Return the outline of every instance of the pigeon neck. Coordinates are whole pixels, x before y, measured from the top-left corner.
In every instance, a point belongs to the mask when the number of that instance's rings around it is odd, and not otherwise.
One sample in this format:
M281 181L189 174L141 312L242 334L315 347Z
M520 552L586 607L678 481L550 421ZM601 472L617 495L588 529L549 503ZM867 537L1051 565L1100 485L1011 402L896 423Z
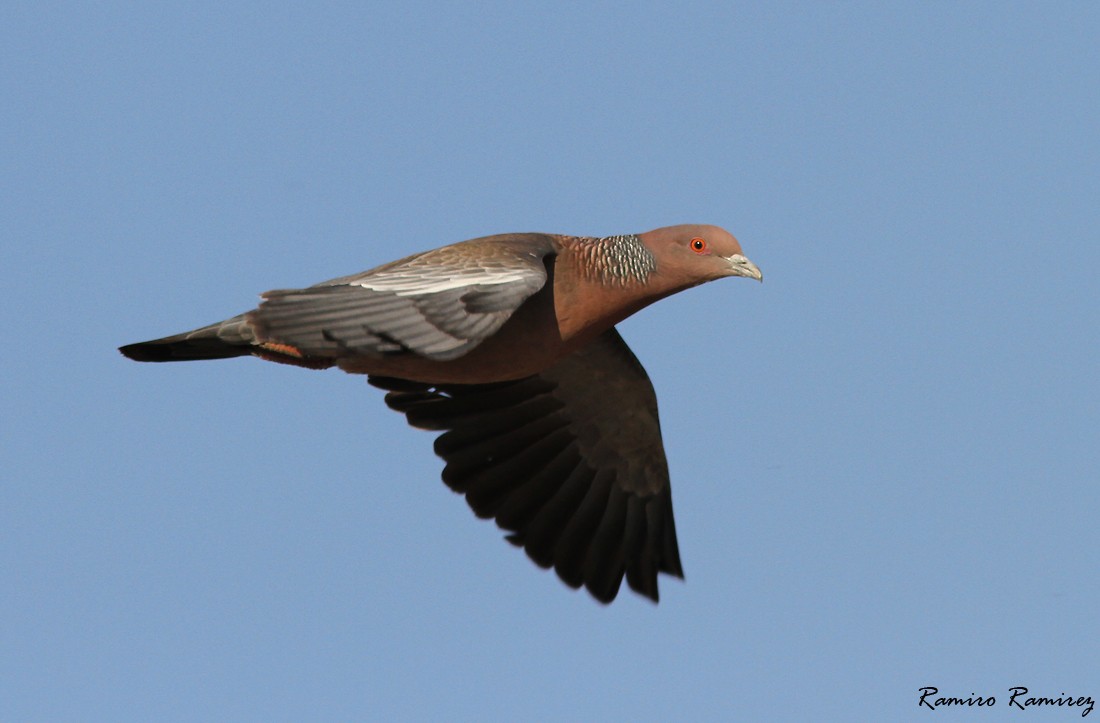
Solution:
M628 287L648 284L650 275L657 269L656 259L637 235L620 235L599 238L587 237L567 237L563 239L565 245L575 256L577 270L585 280L615 287Z
M662 288L664 279L658 269L657 259L637 235L598 237L558 237L558 250L551 272L554 312L560 338L573 345L585 343L645 306L672 291Z

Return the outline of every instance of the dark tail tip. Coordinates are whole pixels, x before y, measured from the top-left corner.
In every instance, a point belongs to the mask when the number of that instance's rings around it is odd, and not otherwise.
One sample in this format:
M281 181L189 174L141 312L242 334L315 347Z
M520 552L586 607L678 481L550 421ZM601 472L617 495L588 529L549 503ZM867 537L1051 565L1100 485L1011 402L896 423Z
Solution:
M170 360L166 346L159 346L154 344L144 343L136 343L120 347L119 351L128 358L137 361L163 361Z
M230 345L216 339L203 339L181 340L168 338L161 340L157 340L126 345L118 348L122 354L132 360L144 362L164 362L202 360L230 358L250 355L250 348L246 346Z

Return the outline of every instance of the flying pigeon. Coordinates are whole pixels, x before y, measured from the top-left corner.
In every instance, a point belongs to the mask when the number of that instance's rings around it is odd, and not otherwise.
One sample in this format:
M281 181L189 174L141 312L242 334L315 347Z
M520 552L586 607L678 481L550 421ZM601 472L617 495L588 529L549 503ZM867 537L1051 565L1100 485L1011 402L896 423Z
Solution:
M658 573L683 578L674 523L668 470L659 426L656 396L644 369L615 329L617 323L656 300L708 281L731 276L763 279L731 233L711 225L681 225L641 233L596 238L537 233L504 234L474 239L415 254L368 271L303 288L268 291L257 309L192 331L121 347L122 354L137 361L166 362L250 356L313 369L337 367L386 391L385 402L417 428L440 432L433 449L446 462L442 480L465 499L478 517L495 519L510 541L573 588L585 587L602 604L615 599L624 578L635 592L658 602Z

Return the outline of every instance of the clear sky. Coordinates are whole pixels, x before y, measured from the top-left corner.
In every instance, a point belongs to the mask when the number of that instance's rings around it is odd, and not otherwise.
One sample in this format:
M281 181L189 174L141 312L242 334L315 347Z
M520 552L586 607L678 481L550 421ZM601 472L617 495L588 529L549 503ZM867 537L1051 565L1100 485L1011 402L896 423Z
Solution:
M781 720L1076 720L1081 710L1008 711L1009 688L1100 699L1100 279L1100 11L1094 3L432 3L10 3L0 10L0 171L4 352L0 357L0 720L710 719ZM681 222L718 223L734 232L767 279L720 281L660 302L620 327L657 387L687 582L663 579L658 607L626 591L608 608L535 567L441 483L430 434L410 429L361 378L244 360L143 366L120 357L116 346L189 329L251 308L263 290L306 285L447 243L501 231L625 234ZM996 696L995 710L919 709L922 685L952 696Z

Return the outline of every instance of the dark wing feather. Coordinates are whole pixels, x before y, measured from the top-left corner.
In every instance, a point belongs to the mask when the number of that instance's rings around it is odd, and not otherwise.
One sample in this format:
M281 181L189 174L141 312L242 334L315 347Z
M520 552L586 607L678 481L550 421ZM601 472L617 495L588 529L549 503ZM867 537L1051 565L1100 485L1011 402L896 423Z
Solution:
M343 277L303 289L269 291L262 296L266 300L248 316L259 341L291 345L308 356L329 357L347 353L375 355L407 351L440 361L461 357L500 328L521 304L545 285L547 276L544 259L555 251L552 237L542 234L509 234L463 242L403 259L361 274Z
M541 567L552 567L570 587L585 586L600 602L614 600L625 575L631 589L657 602L657 573L683 577L674 528L667 464L661 440L655 394L644 370L614 328L538 376L490 385L433 385L371 376L370 383L387 390L386 403L406 415L412 426L442 432L434 447L447 464L442 476L447 485L464 495L478 517L492 517Z

